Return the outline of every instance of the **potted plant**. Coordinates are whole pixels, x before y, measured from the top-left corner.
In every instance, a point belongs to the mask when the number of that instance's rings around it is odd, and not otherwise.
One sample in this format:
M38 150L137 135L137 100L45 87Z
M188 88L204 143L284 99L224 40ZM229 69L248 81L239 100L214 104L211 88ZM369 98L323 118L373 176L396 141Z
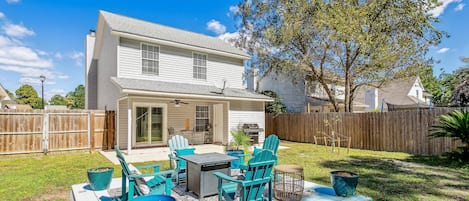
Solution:
M228 155L239 158L238 160L235 160L231 162L231 168L234 169L239 169L240 164L244 164L244 160L245 152L247 152L249 144L250 144L251 140L252 139L241 130L232 130L231 132L232 140L229 146L227 146L227 151L226 151ZM244 149L240 149L241 146Z
M348 197L354 195L356 190L356 187L358 183L358 179L359 175L356 173L348 171L333 171L329 174L331 174L331 180L332 186L337 196Z
M108 188L111 182L114 168L110 167L99 167L97 168L92 168L87 170L87 174L90 185L93 190L104 190Z

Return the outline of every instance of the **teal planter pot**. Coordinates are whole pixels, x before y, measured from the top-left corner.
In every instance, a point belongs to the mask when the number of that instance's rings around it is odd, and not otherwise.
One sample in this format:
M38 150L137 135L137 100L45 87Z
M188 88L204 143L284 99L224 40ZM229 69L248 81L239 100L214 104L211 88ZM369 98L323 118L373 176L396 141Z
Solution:
M344 197L354 196L358 182L359 175L357 173L346 171L333 171L329 174L331 174L331 183L336 195Z
M239 158L236 160L231 161L231 169L238 169L240 168L240 164L244 164L244 151L242 150L227 150L227 155Z
M97 167L99 168L94 168L88 169L87 174L90 185L93 190L103 190L108 189L111 182L114 169L115 168L109 167Z

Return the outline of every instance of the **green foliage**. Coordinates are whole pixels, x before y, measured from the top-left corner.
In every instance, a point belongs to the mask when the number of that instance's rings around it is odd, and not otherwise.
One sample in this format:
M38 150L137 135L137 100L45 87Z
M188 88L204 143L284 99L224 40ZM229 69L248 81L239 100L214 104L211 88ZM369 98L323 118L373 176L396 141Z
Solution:
M32 108L37 109L41 109L42 107L42 100L38 95L38 94L34 88L30 85L27 84L23 85L15 91L16 95L16 99L15 101L19 104L23 104L30 105Z
M67 101L65 97L61 95L57 94L53 96L49 101L50 104L53 105L67 105Z
M365 85L377 87L391 80L412 75L416 75L417 69L429 63L425 55L431 45L439 44L442 34L433 26L438 20L427 13L435 7L434 0L410 1L393 0L383 1L358 1L354 0L336 1L312 0L308 1L268 0L245 0L238 5L242 24L239 30L241 39L238 43L249 51L253 56L252 67L258 68L265 72L270 71L287 74L297 73L308 82L317 81L324 89L336 111L340 109L330 84L337 84L345 87L345 107L347 112L351 111L352 103L355 93L360 87Z
M233 140L230 145L238 150L239 150L240 147L243 147L244 151L247 151L251 141L251 138L247 135L245 134L243 130L232 130L230 132L232 136Z
M436 118L438 124L433 126L432 127L430 136L436 138L442 137L446 137L455 139L459 139L463 144L463 153L465 153L465 157L469 162L469 111L461 110L456 110L450 113L442 115Z
M85 107L85 89L84 85L80 85L76 87L74 91L70 92L66 95L67 102L67 106L71 107L73 109L84 109Z
M275 92L267 90L267 91L260 92L264 95L274 98L274 102L267 102L265 105L265 112L268 113L275 113L273 114L285 113L286 111L286 107L282 102L282 100Z

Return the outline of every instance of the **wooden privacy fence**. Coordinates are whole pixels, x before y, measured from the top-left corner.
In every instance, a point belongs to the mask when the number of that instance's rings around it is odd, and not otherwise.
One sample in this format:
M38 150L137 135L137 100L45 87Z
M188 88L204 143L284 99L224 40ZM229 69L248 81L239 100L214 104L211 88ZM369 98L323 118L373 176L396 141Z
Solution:
M335 132L351 138L351 147L370 150L402 152L425 155L436 155L456 149L461 143L448 138L440 138L436 139L428 137L430 128L435 122L435 117L442 114L455 110L456 108L413 111L402 111L378 113L312 113L308 114L300 113L281 114L277 115L271 114L266 114L266 134L274 133L278 135L280 139L298 142L314 143L314 136L321 136Z
M114 142L115 111L83 110L51 111L35 110L22 111L6 110L0 110L0 154L36 153L41 152L46 153L52 151L60 151L86 149L93 151L95 149L111 149Z

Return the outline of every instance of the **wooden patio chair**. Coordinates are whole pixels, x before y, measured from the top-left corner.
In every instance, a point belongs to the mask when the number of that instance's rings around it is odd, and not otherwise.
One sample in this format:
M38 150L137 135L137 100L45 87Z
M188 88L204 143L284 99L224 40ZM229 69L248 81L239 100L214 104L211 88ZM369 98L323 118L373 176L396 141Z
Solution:
M118 158L122 168L122 196L115 200L122 201L126 201L131 200L136 197L146 195L160 195L162 194L171 195L171 189L173 185L171 181L172 170L166 171L160 171L160 165L158 164L139 166L134 167L133 165L128 165L122 153L118 147L118 145L115 145L115 149L117 157ZM138 170L146 168L152 168L154 173L143 174ZM128 182L128 190L127 187L127 180Z
M178 156L190 155L194 155L195 148L189 147L188 139L180 135L174 135L168 140L168 144L170 151L170 152L168 156L170 160L170 168L175 170L174 171L174 175L176 180L176 184L179 184L181 180L182 182L186 171L186 164L185 160L179 158Z
M262 148L260 148L254 147L253 154L249 156L253 156L257 153L263 150L267 150L272 152L274 156L278 157L277 156L277 152L279 147L280 142L279 138L275 134L268 135L270 136L266 138L263 144ZM247 170L247 166L243 164L240 164L240 168L242 171L246 171ZM278 161L276 161L275 164L278 164Z
M248 163L247 168L244 179L236 179L224 174L220 172L213 173L218 179L218 201L227 200L234 200L236 192L240 191L239 192L240 201L253 201L272 200L272 170L277 158L271 151L263 150L257 153L256 153L255 157L251 158ZM265 189L265 184L268 184L268 196L267 198L263 196Z

